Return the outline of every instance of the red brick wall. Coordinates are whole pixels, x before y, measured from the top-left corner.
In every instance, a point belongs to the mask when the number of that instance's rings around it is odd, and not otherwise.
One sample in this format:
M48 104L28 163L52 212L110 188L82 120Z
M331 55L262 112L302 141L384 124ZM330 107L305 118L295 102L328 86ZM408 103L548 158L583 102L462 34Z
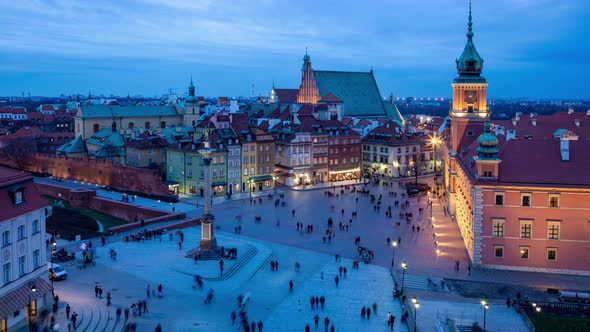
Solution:
M136 216L138 221L142 219L146 220L167 215L168 213L131 204L100 197L94 197L90 202L89 207L102 212L124 220L130 222L136 221Z
M145 193L169 197L174 196L162 182L160 176L157 171L145 169L114 165L111 161L93 159L60 157L51 155L33 154L30 157L30 161L26 163L26 170L31 172L48 173L54 176L81 181L95 183L102 185L111 186L123 190Z

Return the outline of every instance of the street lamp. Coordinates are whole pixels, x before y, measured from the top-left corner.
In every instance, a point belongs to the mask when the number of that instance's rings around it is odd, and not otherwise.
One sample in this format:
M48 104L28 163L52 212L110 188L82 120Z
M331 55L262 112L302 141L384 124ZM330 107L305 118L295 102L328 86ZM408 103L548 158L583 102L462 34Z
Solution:
M419 309L420 305L420 304L417 298L415 297L413 297L412 300L412 302L414 306L414 332L418 331L417 330L417 310Z
M252 198L252 181L250 180L247 181L249 188L249 197L251 201Z
M57 243L55 239L54 239L52 243L52 251L50 259L52 265L51 267L53 271L54 267L53 264L54 262L54 255L57 255L57 251L56 249ZM51 277L52 294L54 297L54 276Z
M489 305L485 298L481 300L481 303L483 307L484 311L484 322L483 331L485 332L486 330L486 315L488 308L489 310Z
M395 255L395 250L398 244L396 240L393 240L392 243L392 260L391 267L394 267Z
M433 152L434 156L433 157L434 163L433 168L436 174L437 169L436 168L437 164L436 159L436 148L442 141L439 137L435 136L432 136L430 139L430 143L432 144L433 148Z
M32 294L36 292L36 287L34 283L30 282L29 284L31 285L29 295L28 313L29 323L29 331L31 332L33 331L32 320L32 311L33 313L32 306Z
M404 286L405 276L405 272L407 268L407 264L404 260L401 265L402 269L402 285L401 292L403 295L404 291Z

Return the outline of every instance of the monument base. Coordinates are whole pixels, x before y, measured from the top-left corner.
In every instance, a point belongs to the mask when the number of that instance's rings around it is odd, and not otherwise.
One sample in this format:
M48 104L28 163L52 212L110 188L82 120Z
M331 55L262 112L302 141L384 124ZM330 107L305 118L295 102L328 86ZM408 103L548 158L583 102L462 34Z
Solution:
M200 239L199 248L204 251L207 250L211 250L218 246L215 238L212 239L206 240L203 239L201 241Z
M214 223L213 224L215 217L211 214L205 214L200 218L201 222L201 238L199 246L202 250L211 250L217 246L217 242L214 236L214 231L213 227Z

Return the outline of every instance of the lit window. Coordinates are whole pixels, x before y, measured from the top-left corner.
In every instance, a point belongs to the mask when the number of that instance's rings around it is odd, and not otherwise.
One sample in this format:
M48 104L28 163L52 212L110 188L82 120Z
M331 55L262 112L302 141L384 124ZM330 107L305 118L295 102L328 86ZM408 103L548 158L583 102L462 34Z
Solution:
M547 260L552 261L556 261L557 259L557 248L548 248L547 251Z
M559 233L560 223L558 222L548 222L548 239L553 240L559 240Z
M531 206L531 194L522 194L521 197L521 205L524 206Z
M528 220L521 220L520 223L520 238L531 238L532 234L532 221Z
M504 237L504 220L493 220L493 237Z
M520 247L519 254L521 259L528 259L529 257L529 247Z
M495 205L503 205L504 203L504 194L495 194Z
M557 194L550 194L549 197L549 207L555 207L555 208L559 207L559 195Z
M503 258L504 256L504 247L502 246L495 246L494 249L495 253L495 257L499 258Z

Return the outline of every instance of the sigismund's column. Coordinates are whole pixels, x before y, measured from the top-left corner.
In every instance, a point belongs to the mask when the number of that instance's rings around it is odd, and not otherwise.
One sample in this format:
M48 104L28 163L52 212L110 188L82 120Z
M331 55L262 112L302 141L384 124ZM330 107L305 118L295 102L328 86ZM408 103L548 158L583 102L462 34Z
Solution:
M217 245L214 235L214 215L210 213L211 201L211 180L210 175L211 155L215 149L210 148L209 135L209 128L206 128L203 137L204 142L203 143L204 147L198 150L199 154L201 154L204 166L204 173L205 183L204 194L205 198L204 207L204 213L201 219L201 238L199 246L202 250L213 250Z

